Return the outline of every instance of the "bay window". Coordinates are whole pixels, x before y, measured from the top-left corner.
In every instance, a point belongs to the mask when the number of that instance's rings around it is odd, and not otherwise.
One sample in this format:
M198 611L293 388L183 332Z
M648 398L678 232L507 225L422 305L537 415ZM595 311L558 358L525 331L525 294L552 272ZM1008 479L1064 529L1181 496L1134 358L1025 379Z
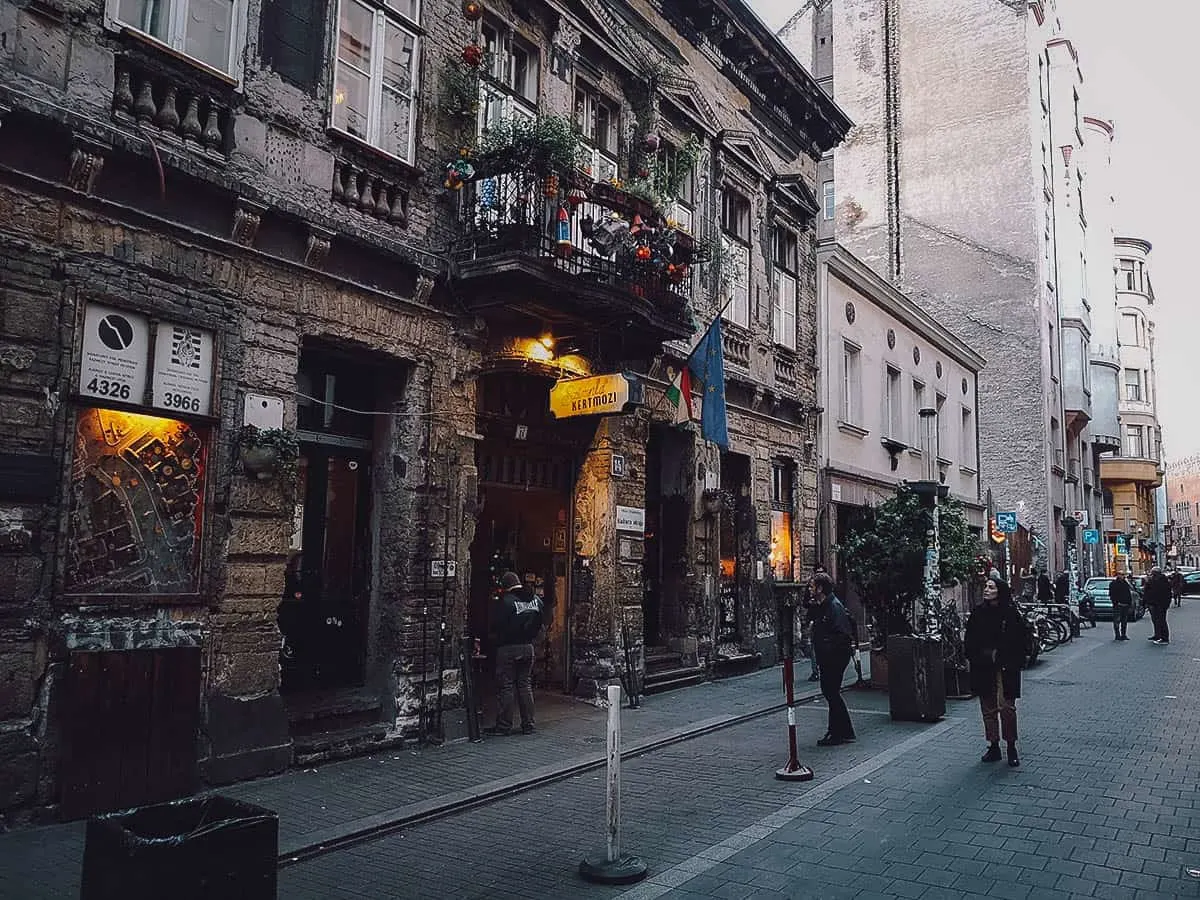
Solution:
M237 79L241 76L244 45L245 0L110 0L107 13L110 22L123 26L150 38L208 67Z
M417 0L393 0L380 4L341 0L338 13L338 35L334 80L332 127L411 164L414 156L415 101L418 72Z

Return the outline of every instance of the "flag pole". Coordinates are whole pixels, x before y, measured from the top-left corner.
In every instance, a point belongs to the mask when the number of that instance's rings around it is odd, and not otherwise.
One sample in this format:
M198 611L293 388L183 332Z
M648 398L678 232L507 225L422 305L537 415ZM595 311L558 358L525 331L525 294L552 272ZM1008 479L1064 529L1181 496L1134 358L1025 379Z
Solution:
M682 367L686 368L691 359L702 342L715 323L723 317L724 313L729 307L733 298L729 297L702 333L701 338L697 340L683 361ZM659 410L666 400L666 391L664 391L649 411L651 415Z

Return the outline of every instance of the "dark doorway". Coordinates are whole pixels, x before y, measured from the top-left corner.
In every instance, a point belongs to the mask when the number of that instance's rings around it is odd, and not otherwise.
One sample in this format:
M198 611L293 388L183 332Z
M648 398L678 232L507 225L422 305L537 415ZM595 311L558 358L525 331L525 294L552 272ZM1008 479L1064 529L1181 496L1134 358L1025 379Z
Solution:
M301 448L293 546L278 620L284 636L282 687L287 691L350 687L363 684L370 604L371 518L372 490L371 451L375 420L366 413L374 407L373 372L330 350L314 350L303 353L298 384L298 432Z
M720 515L720 580L717 615L717 636L719 644L739 644L743 636L743 623L750 609L755 532L751 490L751 462L748 456L726 453L721 456L721 486L724 499Z
M690 507L687 496L688 488L685 476L691 461L691 435L670 427L652 426L647 445L646 476L646 526L643 568L643 642L649 648L666 646L672 638L685 638L687 630L681 595L688 568L687 550Z

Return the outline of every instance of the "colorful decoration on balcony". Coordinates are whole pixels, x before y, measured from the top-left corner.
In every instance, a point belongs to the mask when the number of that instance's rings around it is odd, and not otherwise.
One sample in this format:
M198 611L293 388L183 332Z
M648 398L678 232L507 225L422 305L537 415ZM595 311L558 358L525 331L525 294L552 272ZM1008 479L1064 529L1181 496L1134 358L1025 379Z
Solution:
M447 165L444 186L448 189L456 191L461 190L465 182L474 178L475 170L468 159L469 151L465 147L460 153L460 157Z
M471 22L475 22L482 18L484 10L483 4L477 0L463 0L461 7L462 14L467 21Z
M556 233L556 251L562 258L569 258L574 250L570 232L570 218L565 206L560 205L557 212Z
M471 43L464 47L462 53L462 59L464 64L472 69L478 69L482 63L484 58L484 49L477 44Z
M583 203L587 201L588 197L587 192L580 188L573 188L567 192L567 200L573 212Z

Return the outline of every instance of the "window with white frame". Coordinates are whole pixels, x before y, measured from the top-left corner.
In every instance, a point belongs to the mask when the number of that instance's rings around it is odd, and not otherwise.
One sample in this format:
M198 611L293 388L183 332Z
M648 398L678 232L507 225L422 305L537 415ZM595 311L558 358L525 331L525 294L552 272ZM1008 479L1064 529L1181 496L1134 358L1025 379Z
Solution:
M1140 425L1128 425L1126 429L1125 456L1132 458L1145 458L1145 444L1144 427Z
M517 118L534 119L537 113L540 71L540 54L536 48L519 37L505 24L489 19L482 24L481 32L487 65L480 80L480 98L478 129L481 134L501 120Z
M911 417L912 431L910 446L923 450L937 448L925 448L922 444L924 437L924 424L919 412L925 407L925 384L913 378L912 385L912 400L913 404Z
M750 246L751 232L749 199L731 188L725 188L722 193L722 236L725 253L724 269L722 276L727 294L727 303L724 316L730 322L748 328L750 324Z
M822 213L824 221L832 221L835 216L835 182L831 180L823 182L822 189Z
M108 16L114 22L139 32L192 59L235 78L240 78L245 38L245 0L108 0Z
M1141 402L1143 398L1142 393L1142 372L1138 369L1130 369L1128 368L1124 370L1125 392L1125 399L1128 401Z
M575 93L575 119L583 138L584 152L588 157L583 164L590 167L593 179L597 181L608 181L618 176L619 106L585 81L578 80Z
M886 436L894 440L902 440L904 436L903 419L903 402L900 371L888 365L885 370L884 401L884 422L886 430Z
M961 419L960 466L974 469L975 449L975 434L972 410L964 407L961 410Z
M774 283L773 334L775 343L793 350L797 347L798 240L794 231L777 225L774 230Z
M678 182L679 187L673 200L670 216L683 230L689 233L694 233L696 191L695 184L695 167L686 165L677 146L664 141L659 152L661 166L667 177Z
M1141 346L1141 324L1139 315L1135 313L1122 313L1120 321L1119 341L1122 346L1132 347Z
M935 406L937 413L937 443L936 454L939 459L945 459L945 453L948 446L948 441L944 439L944 435L947 433L948 425L943 414L944 407L946 402L946 395L937 392L935 400Z
M842 365L841 422L851 424L861 423L861 349L846 342L843 346Z
M418 41L417 28L419 13L418 0L389 0L383 3L340 0L338 11L338 30L332 110L332 127L411 164L414 156L415 101L418 73Z

